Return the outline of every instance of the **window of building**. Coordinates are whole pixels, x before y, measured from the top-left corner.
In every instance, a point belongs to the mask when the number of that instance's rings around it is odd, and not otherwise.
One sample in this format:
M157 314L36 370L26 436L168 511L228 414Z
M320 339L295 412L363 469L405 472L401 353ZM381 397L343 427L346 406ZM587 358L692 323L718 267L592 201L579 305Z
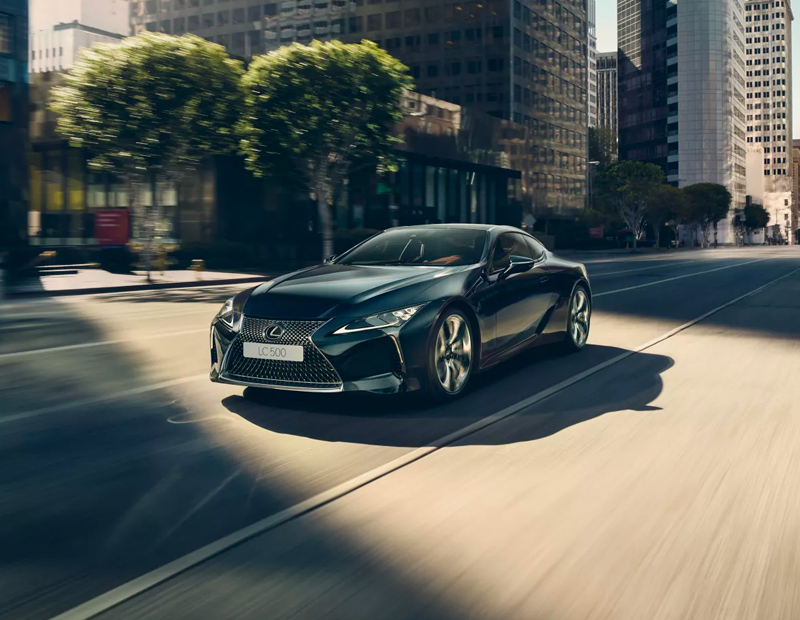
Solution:
M0 13L0 54L12 54L14 50L13 29L13 18L10 14Z
M438 64L429 64L427 67L427 76L430 77L437 77L438 75L439 68Z
M277 3L270 3L264 5L264 16L271 17L277 15Z
M436 23L441 21L441 14L442 12L440 4L436 6L430 6L425 8L425 21L428 23Z
M394 28L398 28L402 26L401 19L401 11L392 11L385 14L385 27L388 29Z
M462 67L461 62L452 62L447 65L448 70L448 74L452 76L457 76L461 75L461 71Z
M367 31L373 31L382 29L383 15L379 13L377 14L372 14L367 16Z
M421 12L419 8L415 8L411 9L407 9L404 16L405 26L418 26L421 22Z
M197 31L200 27L200 16L196 15L190 15L187 20L187 27L190 32Z
M481 60L469 60L467 63L467 74L478 74L482 72L482 64Z
M202 28L213 28L215 22L213 13L207 13L202 15Z
M428 34L428 41L427 41L429 46L438 46L439 44L439 33L432 33Z

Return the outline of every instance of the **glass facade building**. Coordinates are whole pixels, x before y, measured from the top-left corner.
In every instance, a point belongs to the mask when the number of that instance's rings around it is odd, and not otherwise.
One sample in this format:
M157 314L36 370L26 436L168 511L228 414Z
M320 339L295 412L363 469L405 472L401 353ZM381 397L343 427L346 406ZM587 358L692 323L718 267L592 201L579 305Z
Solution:
M27 187L28 101L27 66L28 44L28 0L0 0L0 255L6 250L24 244L26 239Z
M667 171L667 119L668 115L667 62L667 0L618 0L618 50L619 156L621 160L642 161L657 164Z

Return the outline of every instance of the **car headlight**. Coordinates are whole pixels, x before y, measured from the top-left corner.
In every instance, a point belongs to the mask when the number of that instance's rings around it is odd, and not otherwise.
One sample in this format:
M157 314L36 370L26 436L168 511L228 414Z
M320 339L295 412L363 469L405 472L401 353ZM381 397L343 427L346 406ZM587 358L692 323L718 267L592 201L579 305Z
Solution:
M235 307L234 302L234 298L230 298L225 303L215 317L233 331L238 331L241 325L242 315Z
M343 334L402 326L412 318L426 304L423 304L380 313L356 320L337 330L334 334Z

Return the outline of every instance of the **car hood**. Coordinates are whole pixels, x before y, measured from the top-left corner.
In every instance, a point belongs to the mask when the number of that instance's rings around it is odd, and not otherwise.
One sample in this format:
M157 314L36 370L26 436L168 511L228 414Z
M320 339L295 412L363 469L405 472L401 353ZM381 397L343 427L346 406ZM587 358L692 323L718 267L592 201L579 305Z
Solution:
M443 276L462 271L462 269L449 267L406 267L402 266L374 267L326 264L299 271L277 278L254 289L244 307L244 313L249 316L280 319L323 319L338 315L349 316L358 316L373 310L373 301L378 311L412 304L419 300L421 294Z

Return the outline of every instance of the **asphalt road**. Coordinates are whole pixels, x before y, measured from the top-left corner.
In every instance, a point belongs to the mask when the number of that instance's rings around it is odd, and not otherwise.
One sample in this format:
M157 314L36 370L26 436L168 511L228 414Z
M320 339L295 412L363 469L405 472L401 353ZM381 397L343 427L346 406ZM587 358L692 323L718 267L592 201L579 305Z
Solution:
M594 258L589 267L596 301L590 344L581 354L560 357L539 349L482 375L465 398L447 406L426 408L412 400L253 393L207 381L208 322L235 287L156 291L0 304L0 618L299 618L674 619L800 618L800 252L794 248L749 248L651 256Z

